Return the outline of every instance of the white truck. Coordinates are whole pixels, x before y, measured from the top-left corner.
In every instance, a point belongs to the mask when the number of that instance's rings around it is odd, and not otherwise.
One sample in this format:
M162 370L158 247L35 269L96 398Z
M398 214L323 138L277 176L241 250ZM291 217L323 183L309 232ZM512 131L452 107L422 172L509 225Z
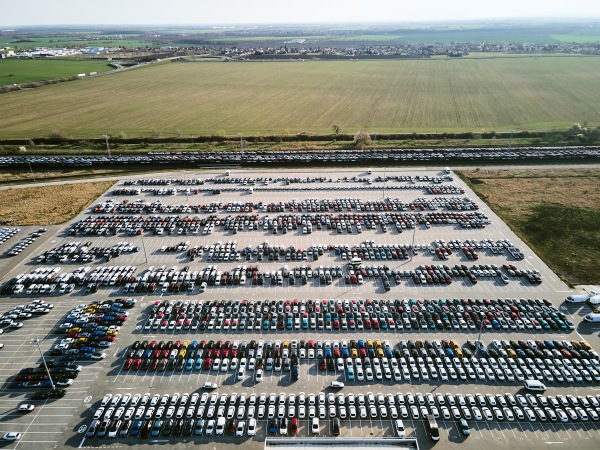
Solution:
M581 303L585 302L589 299L596 297L600 297L598 293L594 291L590 291L590 293L586 294L576 294L569 296L565 299L566 302L571 303Z
M588 299L588 303L591 305L600 305L600 295L596 295L594 296L593 296Z

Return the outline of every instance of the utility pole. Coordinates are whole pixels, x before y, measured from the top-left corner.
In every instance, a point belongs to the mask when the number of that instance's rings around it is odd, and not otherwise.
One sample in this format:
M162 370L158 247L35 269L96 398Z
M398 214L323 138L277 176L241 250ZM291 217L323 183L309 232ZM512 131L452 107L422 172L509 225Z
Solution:
M50 382L52 390L55 390L55 386L50 373L47 366L46 361L40 347L39 343L40 339L36 336L33 343L37 344L38 349L44 365L47 374Z
M109 135L105 134L103 136L105 139L107 152L110 159L111 156L111 153L109 145Z

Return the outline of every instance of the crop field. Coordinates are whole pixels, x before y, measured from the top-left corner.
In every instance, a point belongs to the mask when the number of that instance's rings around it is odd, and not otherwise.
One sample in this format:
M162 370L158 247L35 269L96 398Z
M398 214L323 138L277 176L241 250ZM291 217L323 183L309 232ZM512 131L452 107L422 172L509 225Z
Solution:
M477 194L487 202L490 206L553 270L571 283L584 284L595 284L600 282L600 274L597 269L600 265L600 256L597 250L600 246L600 225L597 220L600 215L600 196L597 187L600 182L600 169L568 169L534 170L471 170L459 172L461 176Z
M13 59L0 60L0 85L30 82L74 76L80 73L101 72L105 72L113 69L104 61L74 61L52 60L35 60Z
M597 127L600 119L600 58L555 58L514 59L405 61L205 62L188 62L160 64L107 76L5 94L0 103L0 137L48 136L53 130L60 130L72 138L125 133L129 136L154 136L245 133L278 134L305 131L330 134L332 125L337 124L345 134L359 130L389 132L491 131L565 129L578 122Z

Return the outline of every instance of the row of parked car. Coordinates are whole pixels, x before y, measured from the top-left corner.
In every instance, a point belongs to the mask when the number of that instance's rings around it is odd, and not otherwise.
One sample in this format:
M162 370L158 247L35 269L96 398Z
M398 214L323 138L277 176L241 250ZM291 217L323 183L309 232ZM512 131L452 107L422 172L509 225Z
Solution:
M36 258L36 263L56 263L61 262L76 263L80 262L84 263L91 262L95 259L100 258L104 258L108 261L119 256L124 253L139 251L139 246L134 245L130 242L119 242L109 247L92 247L92 241L86 242L73 241L61 245L52 249L45 251Z
M355 213L321 214L285 214L275 217L258 214L246 214L223 217L212 215L207 217L170 215L165 216L151 215L108 215L87 217L70 225L67 231L72 235L114 235L120 232L132 235L148 232L154 235L165 235L210 234L216 229L225 232L262 230L273 234L300 231L307 235L309 230L319 230L352 233L362 227L385 232L391 227L399 233L404 230L422 226L429 227L433 225L459 225L464 228L483 228L491 222L481 211L452 212L443 211L426 213L418 212Z
M0 334L3 334L4 329L21 329L24 325L22 321L37 317L42 314L47 314L54 306L53 304L49 304L41 300L37 299L26 305L15 305L8 311L0 315Z
M18 255L29 246L34 243L37 238L41 236L41 233L46 231L46 228L41 228L36 232L34 232L25 237L20 241L12 246L7 252L7 256L16 256ZM10 232L5 236L5 240L6 240L15 233Z
M135 266L99 266L93 269L89 266L82 266L71 271L59 274L62 268L45 266L34 269L30 274L19 274L8 281L4 284L1 291L2 295L17 294L35 295L40 294L50 295L57 291L61 294L71 292L78 286L85 286L86 293L93 293L103 286L117 286L135 279Z
M329 150L325 152L317 150L287 151L267 151L195 152L150 152L144 155L86 156L31 156L9 155L0 157L0 167L52 167L95 167L112 166L116 164L159 164L163 165L232 164L256 164L262 167L266 164L274 164L279 166L283 164L346 164L350 163L366 165L372 164L384 164L391 161L398 162L426 162L444 164L468 161L502 161L507 160L534 161L560 159L567 160L593 159L600 157L600 150L596 147L573 146L568 148L556 147L488 148L484 149L472 148L419 149L411 150L401 149L372 152L367 150Z
M282 330L320 330L331 331L419 329L462 330L526 329L535 330L573 330L574 326L563 313L546 301L535 299L455 299L451 300L415 299L380 300L376 299L326 300L279 300L249 302L245 300L230 301L162 300L149 307L148 317L144 325L144 330L169 332L186 331L235 331L260 330L264 332Z
M121 326L128 318L129 313L125 310L135 306L135 301L130 299L118 299L114 300L95 301L88 304L81 304L72 309L55 328L55 333L64 334L63 339L53 346L50 352L50 356L61 356L60 361L93 360L100 360L107 357L100 349L110 347L118 335Z
M20 228L8 227L4 227L6 228L0 228L0 245L1 245L13 236L20 232Z
M165 213L210 213L225 212L234 213L260 211L271 213L296 212L323 212L360 211L364 212L389 211L414 211L418 209L422 211L428 210L433 211L438 209L457 210L475 210L479 209L478 205L473 201L465 197L438 197L430 198L420 197L408 203L398 198L389 198L382 200L363 200L359 198L315 199L272 202L268 203L247 201L219 202L214 201L208 204L165 204L158 200L150 202L142 199L117 201L110 199L90 207L92 213L144 214ZM112 191L112 195L122 195L123 190Z
M396 434L404 436L404 420L434 420L440 418L459 421L462 429L469 430L467 421L570 422L600 421L600 396L590 395L547 396L540 394L486 394L398 393L394 395L368 392L364 394L310 394L262 393L222 394L206 393L153 395L147 394L106 395L95 412L93 421L87 431L87 437L137 437L222 435L255 436L259 420L266 420L267 433L285 435L298 433L299 420L309 419L311 433L320 434L320 420L331 420L331 433L338 436L342 419L395 419Z
M263 369L267 371L292 371L292 380L298 379L293 367L301 360L318 360L319 369L344 374L348 381L393 380L397 382L429 379L513 382L534 379L547 382L600 382L600 364L598 356L585 342L570 341L519 341L515 351L508 341L495 341L488 350L481 342L468 341L469 347L461 348L456 341L400 341L399 346L392 348L389 341L352 340L331 341L274 341L260 342L234 341L195 341L141 342L137 341L125 355L124 370L162 371L169 370L182 371L203 370L220 372L237 371L239 379L243 379L245 371L256 370L255 381L262 381Z

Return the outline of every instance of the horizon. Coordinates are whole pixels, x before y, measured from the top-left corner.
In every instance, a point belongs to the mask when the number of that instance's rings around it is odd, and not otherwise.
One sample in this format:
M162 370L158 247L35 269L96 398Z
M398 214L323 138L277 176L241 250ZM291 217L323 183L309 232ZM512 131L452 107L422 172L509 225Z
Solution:
M406 25L420 25L424 26L433 25L439 26L450 25L492 25L500 23L504 24L509 23L513 25L549 25L553 23L567 24L574 23L597 23L600 30L600 18L578 17L549 17L538 16L534 17L521 17L517 18L505 17L475 19L433 20L425 21L421 20L407 21L353 21L331 22L258 22L252 23L248 22L180 23L103 23L86 23L26 24L20 25L0 24L0 32L12 31L29 28L35 29L54 28L76 28L91 27L95 28L112 27L122 27L127 28L131 27L150 28L159 27L180 28L195 27L199 28L206 27L216 28L233 27L245 28L252 27L266 27L283 26L287 27L302 26L333 26L331 27L350 25L375 26Z
M280 3L273 0L256 0L249 2L242 0L224 0L218 4L200 4L194 0L177 0L169 2L162 0L129 0L124 3L119 0L105 0L101 3L90 3L77 0L60 0L50 3L45 0L30 0L27 10L14 5L5 8L0 28L91 26L223 26L361 24L420 23L448 23L482 21L557 20L561 21L576 20L600 20L600 3L589 0L572 0L568 3L555 0L531 0L524 2L517 0L491 0L483 4L478 0L456 0L451 3L444 0L422 0L419 4L411 2L399 6L397 0L373 0L368 4L358 0L305 0L301 4L285 9L280 8Z

